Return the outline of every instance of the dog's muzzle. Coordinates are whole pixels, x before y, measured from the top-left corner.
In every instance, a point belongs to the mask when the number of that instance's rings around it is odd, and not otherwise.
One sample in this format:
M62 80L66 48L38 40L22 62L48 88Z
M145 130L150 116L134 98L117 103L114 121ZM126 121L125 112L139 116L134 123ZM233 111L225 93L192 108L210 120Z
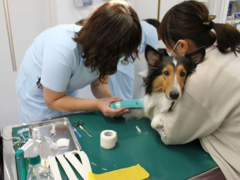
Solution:
M177 88L173 88L171 92L169 93L169 97L173 100L175 100L179 98L180 94Z

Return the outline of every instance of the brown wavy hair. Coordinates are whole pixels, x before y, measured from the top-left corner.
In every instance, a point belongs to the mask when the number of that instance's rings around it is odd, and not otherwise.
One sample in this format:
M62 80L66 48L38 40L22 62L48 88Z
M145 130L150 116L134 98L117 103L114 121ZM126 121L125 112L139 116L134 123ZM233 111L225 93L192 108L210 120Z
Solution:
M229 47L234 53L236 51L236 47L240 44L240 32L234 27L228 24L214 23L213 24L212 19L209 19L209 13L208 9L205 4L195 1L186 1L172 7L165 15L161 22L160 29L160 34L164 43L165 43L167 47L172 48L176 42L180 39L189 39L194 42L197 47L203 46L208 47L214 44L215 41L217 41L217 46L220 52L224 53L228 52ZM211 31L212 28L215 32Z
M124 1L109 1L94 11L86 20L83 27L76 35L74 39L77 43L82 45L82 49L84 53L84 57L87 60L84 62L85 66L90 67L92 71L98 70L100 73L99 79L101 81L108 75L114 74L116 72L119 59L123 56L126 56L124 61L128 62L128 58L132 57L133 60L138 57L138 46L140 45L142 32L138 17L135 11Z

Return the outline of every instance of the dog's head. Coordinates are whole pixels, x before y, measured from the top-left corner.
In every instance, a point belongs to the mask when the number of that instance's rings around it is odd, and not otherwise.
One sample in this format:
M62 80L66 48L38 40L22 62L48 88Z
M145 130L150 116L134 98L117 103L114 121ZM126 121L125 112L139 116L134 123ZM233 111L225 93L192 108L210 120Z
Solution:
M145 51L145 57L147 61L148 65L148 74L144 79L145 93L150 94L154 92L159 93L164 93L167 98L171 100L177 100L182 96L182 92L187 76L191 74L195 69L197 65L203 61L205 54L205 49L203 46L194 52L186 54L185 56L165 56L160 53L149 45L147 45Z

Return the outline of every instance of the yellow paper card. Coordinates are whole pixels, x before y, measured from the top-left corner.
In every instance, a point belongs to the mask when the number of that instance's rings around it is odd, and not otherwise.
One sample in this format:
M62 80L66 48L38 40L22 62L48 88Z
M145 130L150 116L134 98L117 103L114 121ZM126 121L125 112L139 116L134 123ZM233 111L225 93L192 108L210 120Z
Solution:
M149 177L149 173L143 168L138 164L138 165L133 166L126 168L121 169L108 172L101 174L95 174L91 172L88 173L88 179L91 180L141 180L145 179Z

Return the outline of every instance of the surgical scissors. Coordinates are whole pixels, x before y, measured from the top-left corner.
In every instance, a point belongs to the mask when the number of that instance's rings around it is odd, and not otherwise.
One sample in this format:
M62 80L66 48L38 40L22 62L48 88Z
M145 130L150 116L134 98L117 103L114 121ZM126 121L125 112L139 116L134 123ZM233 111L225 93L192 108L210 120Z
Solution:
M83 127L84 123L84 122L80 120L81 121L75 122L73 124L74 127L78 127L84 131L89 137L93 138L93 136L89 134L87 130Z

